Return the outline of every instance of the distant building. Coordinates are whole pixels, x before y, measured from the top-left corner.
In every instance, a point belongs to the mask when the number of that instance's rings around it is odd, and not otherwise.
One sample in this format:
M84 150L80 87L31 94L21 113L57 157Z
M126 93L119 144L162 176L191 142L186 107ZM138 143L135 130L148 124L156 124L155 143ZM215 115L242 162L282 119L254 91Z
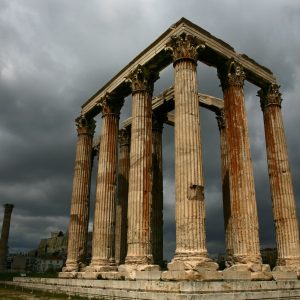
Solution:
M57 272L61 270L64 264L65 260L66 259L56 257L54 256L55 257L40 258L36 258L35 269L34 271L43 273L46 272Z
M7 259L7 270L11 272L26 272L30 271L34 268L35 262L35 258L29 255L29 254L22 253L19 253L15 254L9 254L9 255Z
M51 232L51 237L49 238L43 239L41 240L37 249L37 257L46 257L50 255L51 256L64 257L66 256L67 246L67 235L65 235L62 231L58 231L56 232Z

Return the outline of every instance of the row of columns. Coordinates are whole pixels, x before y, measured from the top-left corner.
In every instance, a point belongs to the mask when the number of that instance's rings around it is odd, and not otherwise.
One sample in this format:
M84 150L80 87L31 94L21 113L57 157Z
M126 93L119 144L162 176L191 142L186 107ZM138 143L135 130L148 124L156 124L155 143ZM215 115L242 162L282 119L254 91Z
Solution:
M128 78L132 92L132 120L131 131L125 129L120 132L119 172L117 176L117 154L119 113L124 101L108 94L98 103L101 107L103 120L99 156L91 264L83 270L90 272L104 272L118 269L115 265L120 264L119 271L128 268L140 270L152 269L162 263L162 146L161 142L162 128L162 120L153 117L151 104L153 84L159 75L143 67L139 66ZM175 167L176 205L176 251L172 262L168 264L169 269L196 269L204 264L206 269L216 270L218 266L209 259L206 247L204 190L197 78L197 61L199 53L206 46L194 36L183 34L171 39L166 49L172 55L175 74ZM224 109L217 114L218 124L220 129L224 212L226 245L228 257L227 266L245 266L252 271L261 270L262 263L259 244L258 219L243 89L245 74L242 67L235 60L229 60L218 69L219 76L224 95ZM298 269L300 261L299 237L295 203L293 192L280 107L281 99L277 84L264 86L259 93L264 116L267 152L278 252L278 266ZM89 183L91 171L91 148L94 125L92 120L87 121L83 116L78 123L78 138L73 189L69 235L68 256L64 272L69 272L82 270L84 253L86 249L89 191ZM117 192L117 180L120 187Z

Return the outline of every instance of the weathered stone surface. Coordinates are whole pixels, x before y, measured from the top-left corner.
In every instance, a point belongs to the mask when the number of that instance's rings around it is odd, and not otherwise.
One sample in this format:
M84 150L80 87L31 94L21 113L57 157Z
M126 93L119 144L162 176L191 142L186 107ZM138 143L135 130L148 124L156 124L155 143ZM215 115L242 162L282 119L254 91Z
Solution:
M197 277L197 272L189 270L189 271L184 270L182 271L166 271L162 272L161 278L162 280L173 281L191 280L195 280Z
M225 130L228 159L228 173L230 196L230 225L232 249L232 256L229 264L241 263L245 264L250 263L262 264L260 250L258 228L258 221L254 182L249 140L247 119L244 100L243 86L245 77L245 73L241 65L234 60L230 60L225 64L219 68L218 73L220 78L224 96L224 104Z
M163 265L163 173L162 150L162 140L163 120L163 116L157 116L153 113L152 120L152 185L152 218L151 222L152 234L152 248L153 260L154 264Z
M130 163L130 128L124 128L119 131L119 154L118 177L118 186L116 206L116 218L115 241L115 260L118 265L124 263L127 252L127 222L128 200L128 186Z
M300 299L300 281L242 281L217 281L213 282L209 281L167 281L139 280L135 281L113 280L88 280L68 279L46 278L15 278L13 282L6 282L6 284L16 285L26 287L32 289L41 289L55 292L74 293L86 297L103 297L128 298L160 300L171 300L175 299L180 300L216 300L214 299L222 300L269 299Z
M59 278L73 279L78 277L77 276L78 272L74 272L75 271L71 272L59 272L58 275ZM79 276L78 278L80 278Z
M99 275L98 279L111 280L124 280L125 278L124 274L123 274L120 272L101 272Z
M8 243L10 224L12 211L14 207L14 205L10 204L4 204L4 214L2 227L0 245L0 271L4 271L6 268L5 263L6 265L6 259L8 252Z
M199 109L198 98L197 74L196 71L198 54L197 49L202 46L201 42L193 36L183 34L181 35L172 37L167 46L172 53L175 73L175 85L174 89L175 103L175 169L176 215L176 250L174 260L179 261L202 262L207 260L205 229L204 183L202 165L202 158Z
M283 280L297 280L297 274L296 272L288 271L272 271L272 275L274 279L274 280L278 281Z
M89 198L90 184L92 165L92 152L93 138L95 127L95 121L92 119L87 119L83 116L82 116L76 120L76 123L78 135L73 182L72 196L70 214L70 221L68 233L68 245L66 265L63 269L63 272L68 272L79 271L82 265L85 265L87 246L88 225L89 213Z
M273 278L273 276L271 272L251 272L251 280L257 281L268 280L272 280Z
M90 272L104 272L116 270L114 255L115 215L115 210L117 175L117 158L118 154L117 147L118 137L119 117L120 109L123 104L123 99L116 98L108 94L98 102L102 110L102 120L101 139L99 155L97 180L96 197L93 228L92 257L88 270Z
M133 266L144 265L153 263L151 232L152 183L152 109L151 102L152 98L153 82L157 79L157 75L146 69L139 66L131 75L128 79L131 83L132 95L132 118L131 135L130 158L129 190L128 199L128 225L127 238L128 248L125 263Z
M223 279L226 280L234 280L238 281L243 280L251 280L251 272L247 270L243 271L233 270L228 269L223 271Z
M258 94L261 98L261 105L263 113L268 166L269 172L273 213L276 231L277 251L278 253L277 266L293 266L295 271L299 270L300 262L300 254L299 231L296 211L296 207L288 156L287 148L281 109L281 94L279 91L279 86L275 84L271 84L260 90Z
M136 271L135 278L137 280L160 280L161 278L161 271Z

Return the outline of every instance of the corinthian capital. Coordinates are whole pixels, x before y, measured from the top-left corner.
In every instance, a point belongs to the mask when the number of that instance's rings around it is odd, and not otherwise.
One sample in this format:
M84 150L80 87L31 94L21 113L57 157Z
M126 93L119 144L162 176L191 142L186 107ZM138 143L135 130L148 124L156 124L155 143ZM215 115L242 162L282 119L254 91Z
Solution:
M281 107L282 100L281 95L281 94L279 91L280 86L276 84L271 84L267 86L258 91L258 95L260 98L260 102L262 111L265 111L266 107L273 105Z
M166 48L165 49L166 51L170 51L172 53L173 61L174 63L180 60L186 59L191 60L197 63L198 55L198 49L201 48L205 48L205 44L196 37L185 33L183 33L177 36L172 36L170 41L166 44Z
M87 134L93 136L93 135L95 131L95 127L96 127L94 119L91 118L91 119L86 118L86 116L82 115L75 120L75 124L77 128L78 135L85 134Z
M243 87L245 78L245 73L242 66L237 62L232 59L218 69L218 77L220 78L221 84L223 91L229 87L230 86L234 86Z
M126 82L127 82L131 85L132 93L135 93L141 91L147 91L152 94L153 90L153 85L155 81L159 78L159 76L158 72L155 72L143 66L139 65L135 70L130 73L130 75L126 78Z
M97 104L100 108L101 106L102 113L102 117L104 117L108 115L115 116L119 117L120 111L124 103L124 99L123 98L119 98L116 96L109 93L106 93L98 102Z

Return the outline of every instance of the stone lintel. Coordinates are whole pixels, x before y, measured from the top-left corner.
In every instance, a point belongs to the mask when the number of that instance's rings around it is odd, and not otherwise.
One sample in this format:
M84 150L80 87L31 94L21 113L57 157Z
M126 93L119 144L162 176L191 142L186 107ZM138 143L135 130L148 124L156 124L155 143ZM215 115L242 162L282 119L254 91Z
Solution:
M199 98L199 105L208 109L214 112L217 112L223 109L223 100L212 96L200 93L198 94ZM152 103L152 110L154 111L162 108L163 105L168 102L174 101L174 87L172 86L157 96L153 98ZM167 116L165 123L174 126L174 114L172 113L168 113ZM132 119L130 116L129 118L123 121L121 128L125 128L131 125Z
M217 67L216 65L217 61L226 60L232 58L238 61L244 68L248 80L254 84L260 86L270 83L275 83L276 79L270 70L260 65L246 55L242 54L236 53L233 48L221 40L215 37L208 32L196 25L183 18L173 25L156 40L125 67L86 102L82 106L82 113L94 116L99 113L96 103L107 93L116 93L123 97L129 96L130 92L125 81L129 75L138 65L150 67L154 71L158 72L162 70L172 62L171 55L165 51L166 44L169 42L172 36L177 36L183 33L191 35L205 43L205 49L203 53L199 58L200 61L211 66Z

